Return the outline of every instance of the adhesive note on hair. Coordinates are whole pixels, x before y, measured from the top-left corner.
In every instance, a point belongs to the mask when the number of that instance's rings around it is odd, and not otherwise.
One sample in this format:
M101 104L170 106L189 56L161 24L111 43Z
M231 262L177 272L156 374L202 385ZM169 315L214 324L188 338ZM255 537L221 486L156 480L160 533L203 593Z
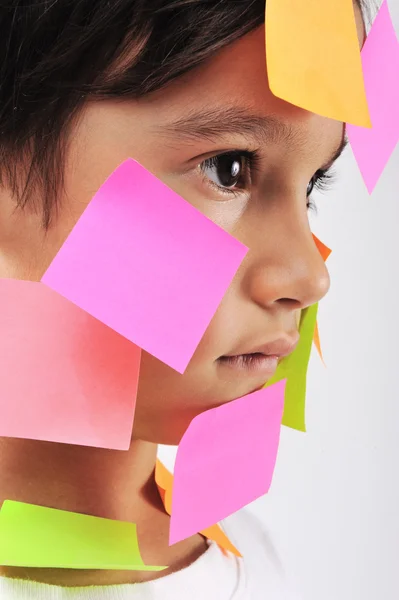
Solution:
M0 565L28 567L90 569L158 571L168 568L163 566L149 566L144 564L140 554L135 523L118 521L8 500L5 500L0 511Z
M266 54L269 85L274 95L299 107L326 117L367 127L371 127L365 92L353 4L352 0L307 0L302 2L290 0L266 0Z
M373 26L362 50L362 57L366 89L373 125L371 130L353 126L348 126L347 133L353 151L369 193L373 191L399 139L399 42L394 30L390 17L388 5L385 0L374 22Z
M42 279L44 283L116 331L179 372L184 371L247 251L246 247L216 225L135 161L129 159L115 170L94 197Z
M140 352L139 348L41 283L4 279L0 280L0 436L15 437L126 450L130 445L139 372Z
M266 389L276 384L276 382L286 379L284 410L282 424L300 431L306 431L305 418L306 382L308 365L310 357L317 316L318 305L317 303L302 311L299 330L300 334L300 339L296 348L293 353L282 359L277 368L275 375L267 383L265 387Z
M192 420L179 445L175 464L170 531L170 545L207 528L230 515L267 492L271 484L278 449L284 400L285 382L280 382L275 385L202 413Z

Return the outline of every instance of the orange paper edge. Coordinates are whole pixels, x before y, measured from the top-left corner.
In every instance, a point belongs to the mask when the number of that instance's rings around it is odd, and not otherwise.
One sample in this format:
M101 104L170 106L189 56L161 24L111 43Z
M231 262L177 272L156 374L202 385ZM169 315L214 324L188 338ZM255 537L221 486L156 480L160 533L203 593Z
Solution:
M325 366L326 366L325 363L321 347L319 333L318 324L316 320L316 322L314 334L313 341L317 349L319 355L324 365Z
M326 261L332 252L330 248L329 248L320 240L313 234L312 234L315 243L324 261Z
M324 244L313 234L312 234L316 245L324 261L327 260L331 253L331 249ZM318 322L316 320L315 330L314 334L313 341L317 349L319 355L324 365L326 367L321 347L319 332L318 326Z

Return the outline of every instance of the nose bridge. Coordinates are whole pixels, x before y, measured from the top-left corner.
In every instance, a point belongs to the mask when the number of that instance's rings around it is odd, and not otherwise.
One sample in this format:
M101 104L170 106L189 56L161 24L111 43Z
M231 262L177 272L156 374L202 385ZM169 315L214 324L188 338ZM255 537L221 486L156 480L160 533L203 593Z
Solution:
M288 209L287 205L276 210L269 211L262 221L257 223L255 236L251 236L250 251L248 255L249 264L245 279L247 287L253 301L265 307L270 307L278 303L294 308L305 308L320 300L328 291L330 283L328 272L323 259L314 241L302 200L301 210Z

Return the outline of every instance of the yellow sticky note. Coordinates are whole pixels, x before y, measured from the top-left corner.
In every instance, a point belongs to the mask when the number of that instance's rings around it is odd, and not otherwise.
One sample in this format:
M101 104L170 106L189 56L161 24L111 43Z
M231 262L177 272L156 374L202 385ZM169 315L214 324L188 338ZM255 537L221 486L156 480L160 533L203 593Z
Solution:
M298 345L292 354L282 359L278 366L275 374L272 379L268 381L265 387L268 387L284 379L287 379L285 391L284 410L282 424L300 431L306 431L305 420L305 411L306 389L307 370L310 357L317 316L318 305L317 303L302 311L300 326L299 325L300 339Z
M372 127L367 104L358 37L352 0L266 0L266 51L267 67L270 89L275 96L309 111L340 121L364 127Z
M167 567L144 565L139 549L135 524L76 513L20 502L5 500L0 511L0 565L51 568L160 571Z

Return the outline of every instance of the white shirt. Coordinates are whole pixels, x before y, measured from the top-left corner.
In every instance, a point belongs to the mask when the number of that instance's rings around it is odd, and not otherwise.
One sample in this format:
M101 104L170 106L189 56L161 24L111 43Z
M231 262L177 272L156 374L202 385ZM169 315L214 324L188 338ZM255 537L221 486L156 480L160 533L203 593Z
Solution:
M22 580L0 577L0 600L181 600L300 600L289 588L280 563L267 534L259 520L244 511L239 511L220 524L231 541L244 557L240 559L228 551L225 555L215 542L209 542L209 548L191 565L179 571L149 582L130 584L68 588Z

